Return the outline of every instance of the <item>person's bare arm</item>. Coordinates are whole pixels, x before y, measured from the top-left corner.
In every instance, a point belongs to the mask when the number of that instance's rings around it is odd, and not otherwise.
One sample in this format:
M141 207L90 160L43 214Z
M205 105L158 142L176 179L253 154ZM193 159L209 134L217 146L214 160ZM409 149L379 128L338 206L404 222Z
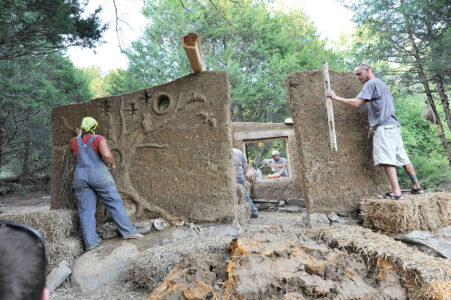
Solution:
M246 174L249 166L248 162L244 162L246 163L243 163L243 172L245 176Z
M286 166L288 164L286 163L283 163L279 164L272 164L271 166L275 168L282 168Z
M116 167L115 161L113 156L109 148L105 139L104 139L99 142L99 151L101 155L103 160L104 160L108 163L111 164L112 169L115 169Z
M326 92L326 97L330 97L331 99L335 101L351 107L356 108L360 107L365 101L364 99L358 98L351 98L353 99L344 98L337 96L333 90L329 90L327 91Z

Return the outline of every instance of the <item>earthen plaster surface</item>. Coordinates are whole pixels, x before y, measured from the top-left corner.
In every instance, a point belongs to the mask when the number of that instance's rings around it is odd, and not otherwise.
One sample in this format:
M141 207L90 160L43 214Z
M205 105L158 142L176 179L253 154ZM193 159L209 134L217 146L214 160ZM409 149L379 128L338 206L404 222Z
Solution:
M309 212L348 212L358 209L362 196L375 195L383 193L389 190L389 184L381 168L374 166L372 160L365 165L364 160L365 147L367 142L368 128L367 114L363 108L357 109L333 103L338 152L332 152L330 145L324 84L322 70L308 71L289 74L286 80L287 101L293 118L301 165L301 183ZM363 85L357 81L352 73L342 73L330 71L331 88L340 96L346 98L355 98Z
M230 221L235 217L236 207L236 196L232 160L232 145L229 109L230 103L230 86L226 72L203 72L187 76L166 84L124 95L97 99L88 102L57 107L52 112L52 133L53 145L51 190L52 198L51 208L76 208L76 199L71 191L72 180L73 158L68 149L69 140L74 136L73 128L79 125L82 117L91 116L98 120L99 126L95 133L105 136L115 158L118 167L113 173L118 189L124 200L127 210L137 218L149 218L159 216L168 219L182 218L201 221Z

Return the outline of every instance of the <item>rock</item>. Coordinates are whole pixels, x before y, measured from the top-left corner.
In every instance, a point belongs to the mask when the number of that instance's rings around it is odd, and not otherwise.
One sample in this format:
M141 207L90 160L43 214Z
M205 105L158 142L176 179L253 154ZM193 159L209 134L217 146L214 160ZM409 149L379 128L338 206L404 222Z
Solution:
M300 198L289 198L287 201L287 205L293 205L297 206L306 208L305 207L305 200Z
M184 228L180 229L176 228L172 233L172 237L177 240L182 240L188 238L195 237L198 235L193 230L186 228L185 230Z
M300 208L297 206L286 206L284 207L279 207L278 211L280 212L293 213L298 213L300 212Z
M178 220L180 221L172 221L171 223L172 225L177 227L181 227L185 225L185 222L182 220Z
M152 227L154 220L152 220L152 221L136 223L134 224L137 229L137 231L141 234L147 234L152 231Z
M156 230L161 231L165 230L168 226L168 224L164 219L158 218L159 219L155 219L153 224Z
M395 239L414 246L418 248L422 251L435 256L451 259L451 241L448 239L437 237L435 237L426 231L410 231L410 232L399 234L394 237Z
M281 207L285 206L286 205L286 201L282 200L281 199L278 203L278 206Z
M254 205L258 208L259 211L277 211L279 204L279 200L274 200L258 199L254 199L253 201Z
M309 223L311 228L327 226L331 225L330 224L330 222L326 214L322 213L313 213L309 214Z
M118 231L116 223L112 222L108 222L101 224L96 230L100 237L104 240L111 239L120 236L120 235Z
M437 232L437 237L442 238L444 238L448 240L451 240L451 226L447 226L447 227L440 228Z
M338 216L335 212L332 212L327 215L328 219L332 222L337 222L339 217Z
M121 241L119 244L115 243L104 244L93 250L85 253L76 260L73 266L73 271L71 281L73 285L81 289L83 292L90 291L100 288L105 285L111 284L115 284L119 282L128 280L127 265L139 254L137 246L127 241Z
M52 270L48 276L47 277L47 289L51 292L55 290L57 288L69 277L72 272L67 261L68 260L63 260L54 268Z

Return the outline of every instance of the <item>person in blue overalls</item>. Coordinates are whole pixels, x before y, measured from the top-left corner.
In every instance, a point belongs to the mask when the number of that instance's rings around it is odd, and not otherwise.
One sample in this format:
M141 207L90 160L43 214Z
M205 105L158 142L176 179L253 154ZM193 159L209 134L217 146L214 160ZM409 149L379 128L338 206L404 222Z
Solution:
M98 122L92 117L84 117L81 123L81 128L75 128L77 136L71 139L69 147L73 153L76 164L73 182L74 191L78 199L78 209L85 246L88 251L93 249L99 245L100 241L96 231L96 222L95 218L97 195L101 198L105 206L110 213L117 226L120 233L126 239L135 239L143 237L132 224L124 208L122 200L117 190L115 182L108 169L107 164L108 162L114 171L116 165L112 154L110 151L105 138L100 135L95 135L94 129L98 126Z

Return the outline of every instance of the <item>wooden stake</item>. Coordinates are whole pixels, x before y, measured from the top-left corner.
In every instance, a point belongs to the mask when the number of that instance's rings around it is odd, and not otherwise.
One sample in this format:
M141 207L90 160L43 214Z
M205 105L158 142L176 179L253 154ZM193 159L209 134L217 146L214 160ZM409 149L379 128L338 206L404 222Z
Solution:
M330 139L331 150L334 151L338 151L337 146L334 118L332 101L330 97L326 97L326 105L328 118L328 122ZM323 64L324 86L326 91L330 89L330 83L328 65L327 61L324 61Z
M205 64L200 45L199 36L194 33L189 33L182 38L182 44L184 48L186 54L190 62L192 68L194 72L199 72L207 70Z

